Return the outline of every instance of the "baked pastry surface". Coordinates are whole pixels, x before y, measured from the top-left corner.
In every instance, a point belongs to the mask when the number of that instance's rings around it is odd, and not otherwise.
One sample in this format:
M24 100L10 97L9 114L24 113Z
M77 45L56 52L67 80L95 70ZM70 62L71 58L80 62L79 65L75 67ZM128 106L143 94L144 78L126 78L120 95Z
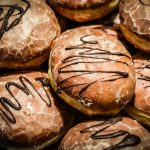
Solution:
M125 117L115 117L117 118L113 118L106 120L101 119L101 120L88 121L81 123L80 123L69 130L61 142L60 147L59 145L59 150L92 150L110 150L115 149L136 150L145 150L150 148L150 142L149 144L150 138L150 133L135 120Z
M122 43L118 40L116 32L110 28L101 25L99 26L90 26L82 27L66 31L59 37L54 41L51 48L52 50L50 55L49 68L50 83L59 96L68 103L82 112L91 115L101 114L104 115L113 115L118 113L131 99L134 93L135 82L133 62L131 57Z
M50 45L53 40L59 35L60 29L56 18L53 12L49 7L44 1L36 0L26 1L28 0L12 0L14 1L6 0L2 0L4 1L0 1L0 42L0 68L12 68L16 69L28 68L32 68L39 65L47 59L50 51Z
M47 0L47 1L51 6L54 10L63 16L71 20L77 21L80 22L84 22L96 19L101 18L109 13L113 10L118 6L119 0L61 0L63 1L57 0Z
M120 27L122 32L126 39L130 42L136 47L144 51L149 53L150 51L150 4L149 0L121 0L120 3L119 7L120 13L121 23Z
M0 141L2 142L1 146L4 146L7 150L7 148L22 149L41 149L57 141L65 132L72 122L72 113L65 105L60 102L58 104L58 99L49 84L49 81L47 73L38 71L34 72L25 72L2 76L0 78L0 91L1 95L0 100ZM67 109L70 113L68 115Z
M125 109L127 113L143 124L150 126L150 57L145 54L141 53L137 53L133 58L134 58L134 63L136 75L136 82L135 95L133 99L133 102Z

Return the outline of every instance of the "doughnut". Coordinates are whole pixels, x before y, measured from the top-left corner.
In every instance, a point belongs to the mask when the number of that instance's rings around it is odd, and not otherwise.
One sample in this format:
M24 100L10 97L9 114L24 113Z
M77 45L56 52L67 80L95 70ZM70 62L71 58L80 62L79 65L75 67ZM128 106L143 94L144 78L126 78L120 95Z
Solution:
M7 149L12 149L27 150L25 149L33 150L42 149L50 145L55 142L62 137L64 133L68 130L71 125L73 121L73 112L64 104L60 102L58 103L58 99L51 88L49 83L48 74L40 71L24 71L22 72L18 72L1 76L0 77L0 94L1 92L0 101L0 140L1 146ZM67 114L69 110L70 114Z
M148 126L150 126L150 57L142 53L138 53L132 58L134 58L134 62L136 75L136 82L135 95L132 103L127 106L125 110L127 113L140 122Z
M59 150L118 150L122 149L129 150L146 150L150 149L150 133L135 120L132 119L127 117L116 117L114 118L108 119L94 120L83 122L78 124L69 130L65 136L62 140L59 147Z
M86 26L73 29L67 31L54 40L51 46L51 50L49 64L49 73L50 83L59 96L67 103L73 107L86 114L90 116L93 115L113 115L117 114L120 110L124 108L129 101L131 100L134 93L135 87L135 76L133 62L131 56L121 42L118 40L117 33L109 27L100 25L94 25L90 26Z
M120 2L119 9L121 22L120 27L121 31L125 38L137 48L145 52L150 53L150 10L150 1L148 0L121 0Z
M50 51L50 45L53 40L59 35L60 29L56 18L53 12L49 7L44 1L36 0L30 0L32 1L24 0L12 0L14 1L7 0L3 0L1 1L0 2L0 55L0 68L22 69L27 68L32 68L38 66L48 58Z
M96 19L101 18L109 13L113 10L118 6L119 0L60 0L47 0L47 1L52 8L57 12L63 16L71 20L77 21L80 22L84 22Z

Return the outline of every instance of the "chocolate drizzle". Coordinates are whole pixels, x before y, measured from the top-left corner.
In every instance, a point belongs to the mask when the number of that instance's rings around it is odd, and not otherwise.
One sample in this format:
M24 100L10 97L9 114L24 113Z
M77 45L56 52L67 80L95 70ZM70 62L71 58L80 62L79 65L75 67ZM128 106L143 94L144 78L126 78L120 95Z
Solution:
M146 81L150 83L150 76L146 76L141 73L138 73L138 70L137 72L138 76L137 79ZM139 70L140 69L150 69L150 64L145 64L147 65L142 65L142 66L135 68ZM147 59L147 63L149 63L150 61L150 59ZM144 88L149 88L150 86L149 84L149 86L145 86Z
M1 39L5 32L9 31L11 29L18 24L19 24L19 23L21 20L23 16L30 7L30 4L28 0L20 0L28 5L26 7L24 10L22 7L18 6L18 4L10 5L0 5L0 15L1 17L4 11L4 8L9 8L9 9L5 16L0 18L0 21L3 21L2 25L0 29L0 39ZM17 18L10 23L9 24L10 20L10 18L13 16L17 16ZM17 13L14 12L17 11Z
M12 112L11 109L17 110L18 111L22 109L22 107L19 101L15 96L15 92L14 94L11 89L12 86L20 90L26 94L27 95L32 95L34 98L34 95L29 88L28 84L29 85L30 85L38 95L43 102L45 102L48 107L52 106L51 105L51 100L45 88L45 87L49 87L49 80L46 78L45 77L37 78L34 80L40 83L42 87L45 92L48 99L48 102L44 99L40 93L32 83L30 80L25 77L21 76L19 78L20 84L13 82L7 82L5 86L6 89L11 96L15 101L16 104L15 105L12 101L5 97L1 97L0 99L0 103L4 109L0 108L0 115L9 126L8 121L12 123L16 123L16 121L15 117Z
M114 81L123 78L128 78L128 74L127 72L117 71L110 71L96 70L76 69L72 70L68 68L79 64L100 64L110 62L112 62L124 64L128 66L128 65L126 62L118 60L112 59L110 57L106 57L106 55L108 56L112 56L125 57L129 59L131 59L129 56L120 52L110 52L110 51L98 48L94 48L97 44L98 46L98 41L92 40L86 40L87 36L88 37L92 35L85 35L80 38L81 44L74 46L70 46L65 48L66 52L67 51L75 50L80 52L79 53L65 58L65 59L61 60L64 65L60 68L59 67L58 73L72 73L74 72L78 74L65 79L61 81L57 84L57 92L60 93L62 89L63 90L71 88L78 86L84 86L79 93L79 97L78 95L79 100L84 100L85 103L90 103L83 94L89 87L97 82L103 82ZM107 76L102 78L101 76L99 79L89 83L85 83L77 84L69 86L65 86L68 85L63 83L67 82L79 76L83 76L88 75L91 74L98 74L99 77L101 73L102 74L111 74ZM88 57L91 61L87 61Z
M109 34L113 36L117 36L117 34L113 34L110 32L107 31L112 30L113 31L115 29L111 28L113 27L100 25L93 28L94 29L102 30L102 31ZM116 32L116 31L115 30L115 32Z
M90 133L90 132L92 133L90 137L93 139L103 139L116 138L122 136L124 136L123 140L120 142L114 145L104 149L105 150L117 150L130 146L134 146L138 145L141 141L139 137L137 135L131 134L127 131L121 130L119 130L109 134L99 134L102 132L106 130L106 129L120 121L122 121L122 118L120 117L116 117L95 125L93 125L84 129L80 131L81 134L86 133ZM100 127L98 128L100 128L100 129L96 131L92 131L96 128ZM112 132L112 131L113 130L109 131Z

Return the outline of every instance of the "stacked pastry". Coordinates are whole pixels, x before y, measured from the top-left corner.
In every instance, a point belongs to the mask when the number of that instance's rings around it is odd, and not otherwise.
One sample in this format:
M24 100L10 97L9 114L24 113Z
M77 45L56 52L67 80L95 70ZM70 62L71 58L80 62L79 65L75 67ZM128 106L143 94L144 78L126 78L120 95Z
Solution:
M44 1L36 0L29 1L27 0L12 0L14 1L5 0L0 2L0 64L0 68L5 68L5 72L7 72L6 68L12 68L11 73L0 76L0 90L1 94L0 99L0 145L5 149L43 149L55 142L64 135L65 132L70 128L73 121L73 112L67 108L66 104L59 102L59 99L53 91L50 85L48 75L47 73L36 69L42 63L49 58L50 46L52 42L60 33L60 27L54 13ZM30 68L34 70L26 70Z
M149 53L150 21L150 2L146 0L87 0L49 0L45 1L35 0L2 0L0 3L0 64L1 71L0 80L0 148L9 149L24 149L37 150L46 149L73 150L114 150L123 149L127 150L136 149L146 150L150 149L150 135L149 131L150 121L150 98L149 91L150 87L149 83L150 79L150 56L143 53ZM135 46L134 53L130 53L131 45ZM116 26L116 12L120 19ZM60 34L60 29L67 30ZM86 119L81 119L84 113ZM104 26L106 22L111 26ZM54 10L58 14L55 16ZM141 124L145 124L144 128ZM52 143L56 143L53 147Z

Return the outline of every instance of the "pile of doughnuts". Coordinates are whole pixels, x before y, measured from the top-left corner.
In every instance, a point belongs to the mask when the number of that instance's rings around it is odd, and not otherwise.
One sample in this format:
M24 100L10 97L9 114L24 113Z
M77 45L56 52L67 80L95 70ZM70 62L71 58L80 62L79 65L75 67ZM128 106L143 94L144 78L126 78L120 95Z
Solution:
M150 0L11 0L1 0L0 3L0 149L23 150L91 150L150 150Z

